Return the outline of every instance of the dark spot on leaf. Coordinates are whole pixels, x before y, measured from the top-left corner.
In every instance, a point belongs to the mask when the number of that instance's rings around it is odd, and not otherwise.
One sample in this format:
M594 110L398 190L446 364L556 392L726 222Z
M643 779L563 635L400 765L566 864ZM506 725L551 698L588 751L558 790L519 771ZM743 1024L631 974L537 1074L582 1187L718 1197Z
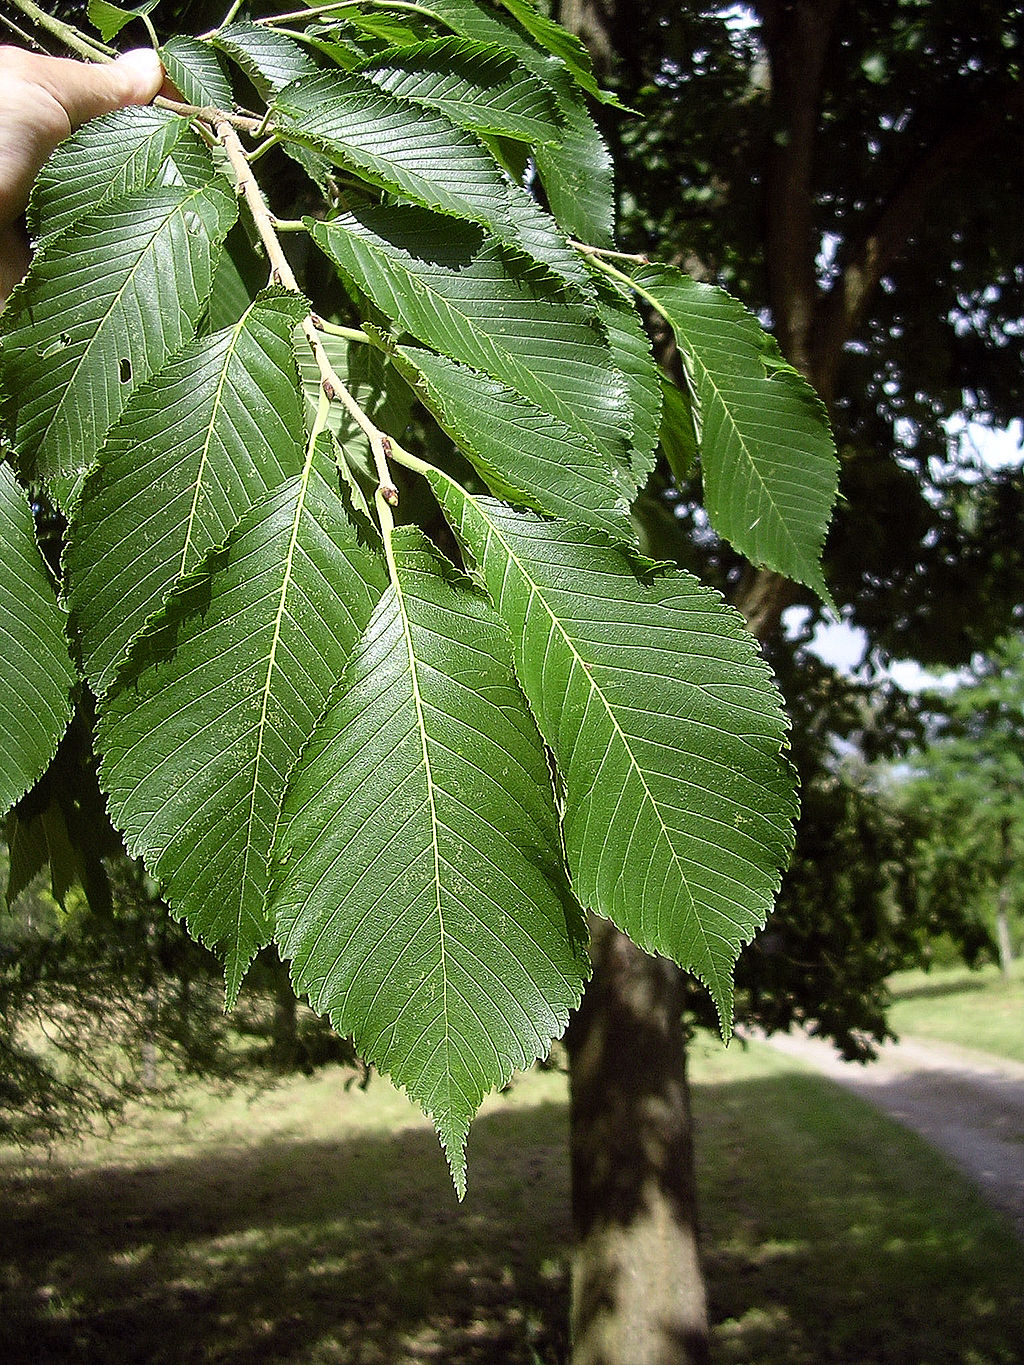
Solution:
M119 377L121 383L130 383L132 376L132 366L130 360L126 358L122 358L119 362Z

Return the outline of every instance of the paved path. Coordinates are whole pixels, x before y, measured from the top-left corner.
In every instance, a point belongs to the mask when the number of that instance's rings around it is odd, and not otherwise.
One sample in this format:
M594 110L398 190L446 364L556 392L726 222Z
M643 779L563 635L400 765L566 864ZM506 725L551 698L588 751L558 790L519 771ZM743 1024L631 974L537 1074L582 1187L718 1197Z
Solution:
M775 1049L803 1060L874 1103L931 1142L977 1183L989 1203L1007 1215L1024 1241L1024 1065L964 1049L908 1038L882 1046L877 1060L867 1065L844 1062L829 1044L802 1034L777 1034L766 1041Z

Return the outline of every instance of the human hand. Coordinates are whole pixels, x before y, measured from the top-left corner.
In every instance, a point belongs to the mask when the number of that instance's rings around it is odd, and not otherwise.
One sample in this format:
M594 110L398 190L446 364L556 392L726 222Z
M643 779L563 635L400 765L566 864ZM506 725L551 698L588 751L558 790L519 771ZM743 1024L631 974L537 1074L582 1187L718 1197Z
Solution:
M11 46L0 46L0 304L24 273L29 263L29 245L18 221L26 205L34 178L56 144L91 118L124 106L149 103L160 90L165 76L157 54L148 48L130 51L111 63L99 65L36 54Z

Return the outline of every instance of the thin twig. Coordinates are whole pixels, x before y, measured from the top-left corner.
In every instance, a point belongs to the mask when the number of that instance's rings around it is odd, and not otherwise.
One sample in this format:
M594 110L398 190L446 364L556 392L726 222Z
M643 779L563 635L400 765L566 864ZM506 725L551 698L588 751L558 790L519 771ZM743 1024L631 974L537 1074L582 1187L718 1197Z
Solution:
M377 8L400 11L406 13L418 14L428 19L433 19L437 17L430 9L411 0L327 0L327 3L312 5L303 9L254 20L257 24L271 26L286 22L305 20L334 12L342 12L368 2Z
M569 244L581 253L590 257L595 257L622 260L633 263L646 265L650 263L649 257L644 254L637 254L596 247L570 238Z
M154 105L184 117L203 120L215 127L223 122L248 133L255 134L259 133L263 126L263 119L236 114L211 106L197 106L169 99L163 96L157 96L153 101Z
M255 24L272 26L284 22L289 22L294 20L314 18L322 14L337 10L356 8L361 0L333 0L333 2L309 6L303 9L265 17L254 20Z
M23 30L6 15L0 13L0 20L27 48L33 48L44 54L46 50L40 42L32 35Z
M327 335L334 336L350 342L365 344L370 343L370 337L362 330L326 321L314 313L310 313L311 317L317 330Z
M216 126L217 135L224 147L235 174L238 187L245 199L271 264L272 281L302 296L302 292L275 230L272 215L249 165L244 148L229 119L221 119ZM328 399L339 401L368 439L379 481L381 495L390 506L397 506L398 496L387 462L391 441L363 411L331 364L323 345L312 314L307 314L301 325L316 361L321 378L321 386Z
M12 4L37 26L55 37L67 48L87 60L107 63L113 60L112 49L96 40L91 39L72 26L48 14L31 0L11 0Z

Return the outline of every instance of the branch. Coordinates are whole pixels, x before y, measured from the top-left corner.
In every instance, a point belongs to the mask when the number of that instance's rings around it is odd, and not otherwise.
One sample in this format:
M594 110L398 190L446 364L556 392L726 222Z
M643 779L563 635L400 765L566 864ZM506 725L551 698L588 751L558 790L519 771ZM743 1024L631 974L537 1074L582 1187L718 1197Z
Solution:
M114 50L98 40L92 40L72 26L48 14L31 0L12 0L13 5L36 25L56 38L69 50L86 60L107 63L114 60Z
M237 133L227 118L220 118L215 125L216 135L224 147L235 174L238 186L247 203L271 264L273 281L302 296L302 292L276 232L270 210L256 181ZM368 438L383 498L391 507L397 505L399 495L391 477L387 461L391 451L391 441L363 411L331 364L320 338L316 319L311 312L303 320L301 326L317 363L323 391L328 400L338 400Z
M1024 113L1024 88L1015 86L994 109L990 104L974 121L951 128L930 147L903 180L894 195L882 207L872 226L856 245L841 278L819 306L819 315L816 321L816 376L830 393L842 350L866 310L871 296L888 269L906 248L943 182L960 170L966 161L1005 127L1007 119Z
M220 123L226 123L243 131L257 135L262 134L267 120L233 113L211 106L197 106L174 100L159 95L153 99L153 105L187 118L200 120L215 127Z
M807 376L811 373L810 333L817 297L813 224L813 163L819 124L825 63L839 7L838 0L797 0L793 3L763 0L757 5L770 62L772 128L774 135L765 182L765 201L769 303L780 348L787 359Z

